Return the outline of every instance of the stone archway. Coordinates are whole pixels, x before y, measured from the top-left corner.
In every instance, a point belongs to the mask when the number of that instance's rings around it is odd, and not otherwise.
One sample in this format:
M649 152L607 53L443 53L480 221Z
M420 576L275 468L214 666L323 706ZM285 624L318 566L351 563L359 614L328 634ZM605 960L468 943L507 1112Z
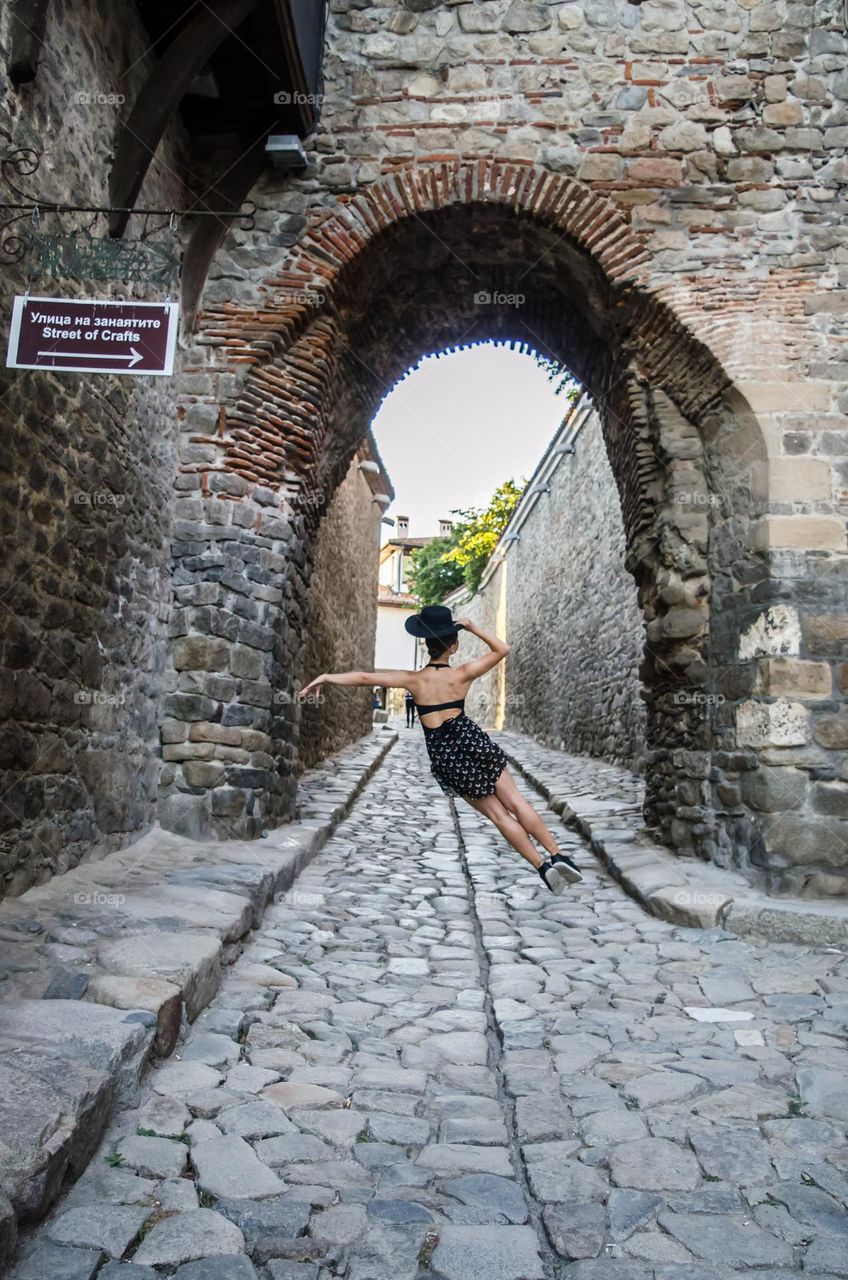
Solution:
M205 485L227 489L250 506L250 492L283 493L283 513L255 509L254 525L279 541L288 604L280 619L285 643L273 634L261 681L287 697L297 679L297 618L319 506L302 495L334 491L381 398L424 351L494 336L527 343L567 364L590 391L600 411L627 532L629 568L637 583L646 624L644 680L649 713L648 818L672 847L722 862L770 864L761 815L741 799L740 777L759 766L755 741L738 751L735 730L737 707L757 705L756 663L740 657L740 636L771 603L769 569L756 536L767 497L767 450L757 419L693 324L651 290L648 254L610 202L573 181L527 166L479 162L392 175L329 212L320 210L279 268L268 276L260 305L215 305L205 314L198 341L222 349L227 367L241 371L229 396L205 411L214 427L206 434ZM287 816L287 773L296 752L297 712L288 705L271 717L274 758L283 765L264 780L253 770L245 780L264 823ZM732 356L736 332L706 316L706 330ZM230 814L238 830L251 835L257 822Z

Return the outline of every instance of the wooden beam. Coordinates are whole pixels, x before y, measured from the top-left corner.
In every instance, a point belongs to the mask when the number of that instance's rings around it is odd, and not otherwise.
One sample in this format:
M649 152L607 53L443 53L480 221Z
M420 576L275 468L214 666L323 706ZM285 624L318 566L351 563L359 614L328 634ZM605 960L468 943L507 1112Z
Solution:
M170 120L191 84L214 52L245 19L259 0L204 0L193 19L170 43L138 94L129 117L119 132L110 185L110 204L119 209L130 209L135 203L154 155ZM110 233L114 238L123 235L130 214L119 211L110 218Z
M214 257L234 222L205 216L197 222L187 242L183 258L181 274L181 331L187 337L193 332L204 286ZM240 209L257 180L266 162L264 134L234 160L229 152L230 164L223 176L207 193L208 199L214 208L224 211ZM226 168L226 162L222 157L221 167ZM202 209L205 205L205 201L197 206Z
M10 16L10 48L7 69L10 80L15 86L34 81L45 35L49 0L13 0Z

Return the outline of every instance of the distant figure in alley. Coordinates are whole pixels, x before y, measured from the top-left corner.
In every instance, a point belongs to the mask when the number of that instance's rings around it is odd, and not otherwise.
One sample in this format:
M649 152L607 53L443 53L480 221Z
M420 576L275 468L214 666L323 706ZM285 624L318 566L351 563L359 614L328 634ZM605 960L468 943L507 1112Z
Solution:
M473 681L501 663L510 651L510 646L480 628L469 619L454 619L448 607L432 604L406 620L405 627L413 636L424 638L431 661L418 671L401 670L355 671L321 674L300 690L300 698L324 684L402 688L407 691L407 721L409 725L409 701L417 710L435 779L448 796L460 796L492 822L512 846L536 870L547 887L556 895L583 878L576 864L560 851L551 831L529 803L520 794L501 748L465 713L464 704ZM491 652L452 667L449 659L459 651L459 630L464 630L482 640ZM543 847L548 857L541 857L530 837Z
M415 718L415 701L411 692L407 691L405 695L406 727L409 728L414 726Z

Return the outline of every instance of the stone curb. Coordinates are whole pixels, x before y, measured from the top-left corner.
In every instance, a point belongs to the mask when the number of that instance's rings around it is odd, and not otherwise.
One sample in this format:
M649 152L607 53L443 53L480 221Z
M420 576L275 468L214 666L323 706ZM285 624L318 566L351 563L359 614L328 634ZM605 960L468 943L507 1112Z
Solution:
M537 768L520 758L520 735L496 735L511 764L544 796L550 808L581 834L620 885L651 914L683 927L722 928L738 935L771 941L806 945L848 947L848 906L820 901L805 902L772 898L757 893L738 872L708 864L678 858L652 840L644 828L640 809L621 797L568 797L546 781ZM540 745L528 739L535 749Z
M315 858L398 738L397 732L382 727L334 756L300 778L298 820L272 831L261 841L193 841L155 828L134 845L78 867L0 905L0 1270L14 1251L18 1223L41 1219L68 1179L81 1174L116 1106L133 1096L149 1057L171 1054L187 1018L192 1022L217 992L223 967L237 959L244 937L258 925L268 902L291 887L299 873Z

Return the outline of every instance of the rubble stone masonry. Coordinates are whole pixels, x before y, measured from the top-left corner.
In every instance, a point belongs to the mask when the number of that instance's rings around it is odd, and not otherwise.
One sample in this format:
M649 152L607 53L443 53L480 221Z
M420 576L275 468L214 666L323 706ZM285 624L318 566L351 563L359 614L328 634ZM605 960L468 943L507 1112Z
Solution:
M600 420L586 396L567 414L566 423L534 476L509 525L510 542L502 542L478 594L454 608L509 641L512 650L506 663L473 685L467 709L490 726L531 734L556 749L600 757L644 772L646 743L645 709L638 672L645 640L634 580L624 567L625 541L619 498L604 446ZM550 486L533 498L534 484Z
M644 620L647 818L679 852L740 866L774 892L844 893L848 876L848 772L846 548L848 361L845 356L848 41L838 0L644 0L404 0L333 0L327 38L325 100L303 173L267 173L253 194L260 208L254 232L234 230L213 265L196 334L187 336L178 374L166 388L103 379L93 388L71 375L16 376L6 406L22 423L13 474L14 611L20 621L7 655L17 693L5 763L26 775L3 814L11 850L4 871L13 889L94 849L126 841L154 817L156 771L164 769L166 822L179 821L169 787L171 721L191 724L193 799L214 830L243 835L290 815L302 715L283 700L299 681L310 569L320 518L297 495L339 486L381 399L423 352L499 336L567 363L594 398L619 499L627 556ZM2 125L11 138L33 133L49 145L51 189L96 195L106 178L115 119L66 107L68 73L108 86L132 60L133 25L81 0L54 6L43 77L7 98ZM49 491L79 475L86 485L139 487L128 517L90 523ZM124 714L60 712L63 662L77 682L126 692ZM235 729L257 733L248 761L221 753ZM61 464L42 482L25 472L59 440ZM172 138L159 152L150 183L169 185ZM172 592L163 556L172 512ZM113 766L125 776L125 798L105 780Z

